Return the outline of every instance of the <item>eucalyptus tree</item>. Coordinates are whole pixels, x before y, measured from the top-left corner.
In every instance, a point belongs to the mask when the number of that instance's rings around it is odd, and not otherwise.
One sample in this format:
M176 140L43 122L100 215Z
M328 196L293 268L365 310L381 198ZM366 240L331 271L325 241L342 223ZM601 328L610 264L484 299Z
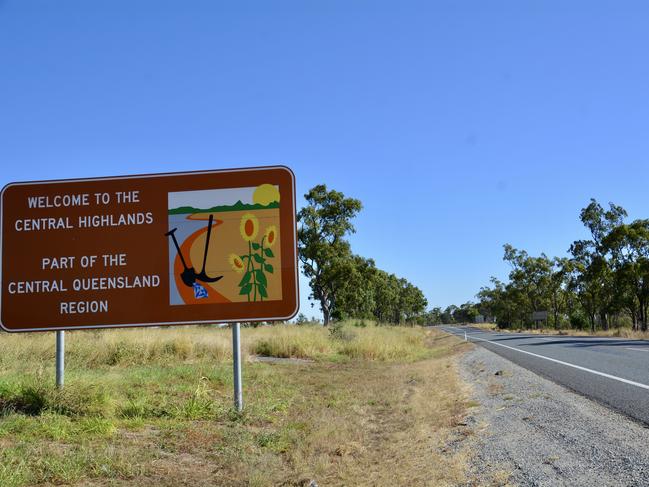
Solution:
M476 318L479 313L476 304L470 301L460 305L458 308L456 308L453 314L454 321L458 323L474 323Z
M479 307L482 314L494 317L499 326L505 327L509 327L513 325L516 319L516 311L517 305L507 284L492 276L490 280L493 287L483 286L476 295L479 301Z
M589 319L591 330L595 330L597 317L604 328L608 328L609 317L618 307L615 277L612 272L607 255L610 249L607 238L610 233L622 224L628 213L620 206L609 202L609 209L605 210L595 199L591 199L590 204L580 211L580 220L589 230L592 238L585 240L578 240L573 243L570 248L573 263L570 283L570 288L576 292L584 310Z
M376 305L376 292L378 270L373 259L367 259L358 255L354 255L342 265L346 268L347 276L338 293L336 311L333 317L337 319L352 318L373 318Z
M628 313L636 329L648 330L649 326L649 219L641 219L625 224L627 213L623 207L610 203L606 209L593 198L580 212L579 219L590 232L589 238L574 241L571 245L569 258L549 258L544 254L534 257L507 244L504 247L504 259L512 266L507 283L491 277L491 286L482 287L477 295L479 300L478 308L482 314L493 315L501 326L524 325L529 321L529 312L540 309L549 309L552 313L552 322L555 327L561 326L564 317L568 317L571 326L581 327L589 326L593 332L599 324L606 330L616 317L618 327L620 313Z
M523 310L525 314L522 321L529 322L533 311L546 310L550 307L553 270L553 262L544 254L538 257L529 256L526 251L517 249L505 243L503 260L507 261L512 267L509 276L511 286L517 289L523 299Z
M401 322L401 318L407 323L414 323L418 317L424 313L428 303L422 291L417 287L403 278L399 280L400 291L399 298L399 313L397 322Z
M394 274L390 274L382 270L378 270L375 275L374 286L374 292L375 304L373 312L374 318L379 322L387 323L391 322L395 313L394 310L398 307L399 301L399 297L398 280Z
M450 324L455 323L454 318L454 314L458 307L454 305L448 305L444 310L441 317L442 319L442 323L446 324Z
M441 307L434 307L426 313L425 318L425 324L435 325L436 324L442 324L442 311Z
M349 243L345 238L348 234L355 232L352 220L362 208L361 202L357 199L345 197L343 193L333 190L328 191L326 185L317 185L304 196L308 204L298 212L298 251L304 274L308 278L312 293L311 298L319 301L325 326L329 323L336 310L337 296L346 283L350 267L351 251Z
M649 305L649 219L636 220L629 224L622 224L615 227L607 236L604 241L612 256L612 265L614 269L617 284L622 292L622 300L634 323L634 328L639 328L643 331L647 331L648 323L647 309Z
M555 329L559 329L561 325L561 316L568 314L569 295L570 293L567 287L567 277L569 273L569 259L556 257L552 261L552 267L549 282L549 289L548 287L553 318L553 325Z

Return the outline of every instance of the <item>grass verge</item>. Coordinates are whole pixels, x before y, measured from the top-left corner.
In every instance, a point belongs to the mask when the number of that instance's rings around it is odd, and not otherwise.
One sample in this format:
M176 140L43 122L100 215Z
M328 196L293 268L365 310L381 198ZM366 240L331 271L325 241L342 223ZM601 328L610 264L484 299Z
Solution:
M594 333L589 330L562 329L550 328L522 328L518 329L498 328L497 324L490 323L470 324L469 326L490 331L496 331L504 333L546 334L553 335L580 336L614 337L633 339L649 340L649 332L635 331L629 328L611 328L608 330L596 330Z
M229 330L198 328L69 333L67 382L63 392L53 388L53 335L0 335L2 370L0 374L0 485L9 487L39 484L93 485L306 485L313 479L321 485L454 485L466 481L467 453L459 440L470 431L460 423L469 404L455 368L455 355L469 345L436 330L372 327L330 333L327 329L306 327L245 328L242 334L247 353L315 359L314 363L274 364L247 362L244 367L245 413L233 412Z

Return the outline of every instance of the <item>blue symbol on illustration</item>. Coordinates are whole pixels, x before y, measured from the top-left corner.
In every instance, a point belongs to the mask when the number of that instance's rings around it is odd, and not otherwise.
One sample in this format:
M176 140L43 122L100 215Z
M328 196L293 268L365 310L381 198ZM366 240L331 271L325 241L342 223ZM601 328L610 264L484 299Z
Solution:
M207 290L201 285L195 282L193 283L194 295L196 299L204 298L207 298L208 296Z

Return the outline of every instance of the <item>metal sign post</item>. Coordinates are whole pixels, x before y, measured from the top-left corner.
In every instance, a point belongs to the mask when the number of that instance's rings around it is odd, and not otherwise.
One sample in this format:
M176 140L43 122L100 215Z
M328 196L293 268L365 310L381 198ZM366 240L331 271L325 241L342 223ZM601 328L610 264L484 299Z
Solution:
M65 345L65 331L60 330L56 332L56 385L58 388L62 388L64 384L64 367Z
M234 386L234 406L239 413L243 410L242 379L241 357L240 334L240 322L232 323L233 351L233 364Z

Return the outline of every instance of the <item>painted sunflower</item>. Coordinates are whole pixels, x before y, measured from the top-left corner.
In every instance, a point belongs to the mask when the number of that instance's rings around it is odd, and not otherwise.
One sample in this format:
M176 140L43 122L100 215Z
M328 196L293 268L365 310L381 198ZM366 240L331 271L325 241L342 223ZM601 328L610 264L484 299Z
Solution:
M258 234L259 228L259 223L258 219L254 215L250 213L243 214L240 224L240 232L243 239L249 242L254 240Z
M277 229L275 225L270 225L272 226L267 227L265 232L264 241L266 245L267 249L268 248L272 247L277 239Z
M237 272L238 273L243 273L245 266L243 260L237 255L232 253L231 255L230 253L228 260L233 270Z

